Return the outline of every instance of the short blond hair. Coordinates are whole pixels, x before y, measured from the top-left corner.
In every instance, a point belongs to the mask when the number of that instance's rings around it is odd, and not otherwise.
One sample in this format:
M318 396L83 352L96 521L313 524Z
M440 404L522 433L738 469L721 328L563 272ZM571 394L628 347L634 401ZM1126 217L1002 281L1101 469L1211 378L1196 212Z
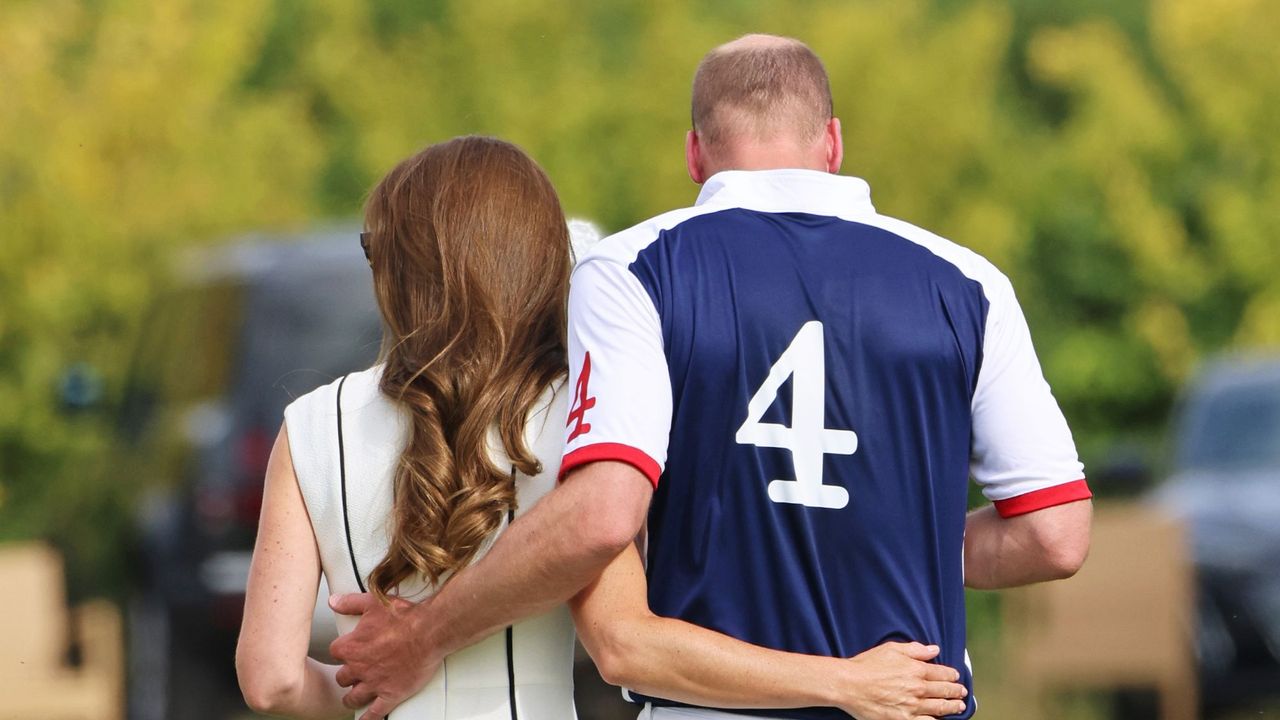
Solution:
M754 33L712 49L701 61L694 77L692 97L692 124L702 141L712 145L741 138L763 141L787 135L805 141L816 139L833 115L832 97L828 77L822 62L808 46L795 39Z

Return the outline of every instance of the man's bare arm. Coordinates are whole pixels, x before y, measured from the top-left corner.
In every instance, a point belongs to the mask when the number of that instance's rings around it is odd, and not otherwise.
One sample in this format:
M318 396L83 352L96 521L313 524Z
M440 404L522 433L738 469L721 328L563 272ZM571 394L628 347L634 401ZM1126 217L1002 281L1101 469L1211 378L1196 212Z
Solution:
M648 479L631 465L608 461L591 463L577 470L508 529L481 561L454 575L434 598L417 605L398 600L386 608L369 595L348 595L331 602L336 612L363 615L356 629L332 643L331 653L345 664L338 674L339 683L353 688L343 700L352 709L374 703L361 719L381 718L431 679L445 656L469 646L518 620L547 611L571 597L597 577L616 555L631 544L642 526L654 490Z
M967 519L964 548L964 573L966 586L977 589L996 589L1070 577L1079 570L1088 554L1092 512L1092 500L1080 500L1009 518L1002 518L992 505L970 512Z

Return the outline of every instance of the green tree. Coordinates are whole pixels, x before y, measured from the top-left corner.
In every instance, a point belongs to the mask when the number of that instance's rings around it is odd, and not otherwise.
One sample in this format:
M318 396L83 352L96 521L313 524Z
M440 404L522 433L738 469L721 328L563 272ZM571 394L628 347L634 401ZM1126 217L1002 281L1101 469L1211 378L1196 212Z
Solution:
M85 583L110 577L142 477L106 484L94 463L111 434L107 415L60 410L57 386L67 365L84 360L101 370L110 398L117 397L143 312L163 284L171 251L246 230L295 226L324 217L357 215L365 189L397 160L429 142L470 131L497 134L522 144L547 168L571 213L593 218L611 230L693 200L681 150L692 70L707 48L751 30L777 32L807 39L827 64L845 131L847 172L869 180L879 209L929 228L987 255L1011 276L1028 315L1046 372L1090 461L1119 437L1154 438L1179 385L1208 352L1280 344L1280 41L1280 9L1264 0L1152 0L1148 3L968 0L802 0L796 3L544 0L229 1L19 0L0 8L0 536L55 536L68 548Z
M313 213L315 179L323 154L305 109L289 91L258 97L244 92L240 78L261 51L263 20L259 4L240 1L211 5L195 2L81 4L72 2L6 3L0 9L0 191L0 411L0 531L3 536L53 536L72 552L74 576L95 583L114 577L135 486L105 485L94 462L108 434L106 418L69 416L60 409L56 390L63 370L73 361L86 361L104 371L109 389L119 388L131 336L160 277L168 251L190 240L253 226L300 222Z

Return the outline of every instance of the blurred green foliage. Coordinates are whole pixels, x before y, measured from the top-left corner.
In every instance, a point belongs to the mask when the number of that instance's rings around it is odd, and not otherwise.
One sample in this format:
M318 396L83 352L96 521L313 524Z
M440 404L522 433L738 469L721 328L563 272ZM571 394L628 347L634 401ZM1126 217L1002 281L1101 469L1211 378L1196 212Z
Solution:
M0 10L0 537L48 535L72 551L73 568L91 585L117 576L131 505L140 488L162 477L107 484L95 460L112 437L110 412L69 413L59 406L57 387L65 367L84 360L103 372L110 401L118 398L135 336L174 249L249 229L299 227L323 217L356 215L368 186L398 159L427 143L465 132L495 133L523 145L549 170L569 211L616 229L694 198L681 158L692 69L707 48L750 30L794 35L809 42L827 63L847 142L845 171L868 179L880 210L932 229L988 256L1011 276L1029 317L1044 367L1089 461L1117 439L1156 438L1176 390L1207 351L1280 344L1280 6L1266 0L1156 0L1122 3L1051 0L722 2L539 0L315 0L165 0L9 0Z

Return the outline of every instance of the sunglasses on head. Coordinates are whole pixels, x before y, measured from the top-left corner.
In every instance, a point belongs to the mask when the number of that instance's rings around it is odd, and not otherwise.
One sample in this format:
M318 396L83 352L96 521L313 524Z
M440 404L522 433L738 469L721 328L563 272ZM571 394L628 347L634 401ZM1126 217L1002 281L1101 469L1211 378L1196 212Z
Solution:
M372 259L369 244L369 240L372 233L368 231L359 232L360 245L369 264L372 266Z

